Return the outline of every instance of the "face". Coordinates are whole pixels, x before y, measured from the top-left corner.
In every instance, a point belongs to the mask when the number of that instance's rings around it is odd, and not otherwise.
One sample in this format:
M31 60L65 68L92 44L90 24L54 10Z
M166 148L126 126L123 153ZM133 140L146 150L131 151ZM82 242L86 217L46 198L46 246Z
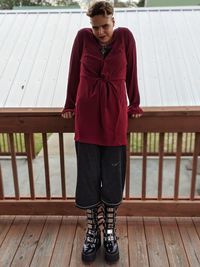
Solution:
M115 23L114 19L112 16L112 15L105 16L101 15L97 15L93 17L92 17L90 21L91 23L92 29L94 36L98 39L101 44L106 44L110 42L112 38L114 25Z

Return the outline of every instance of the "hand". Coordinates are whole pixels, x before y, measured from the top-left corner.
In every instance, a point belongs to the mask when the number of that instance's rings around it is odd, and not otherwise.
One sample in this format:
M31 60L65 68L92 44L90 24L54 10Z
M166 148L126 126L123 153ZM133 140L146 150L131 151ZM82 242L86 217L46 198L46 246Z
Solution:
M62 117L66 119L70 119L74 117L74 112L68 111L69 112L65 112L61 114Z
M139 118L143 115L141 114L132 114L131 117L134 118Z

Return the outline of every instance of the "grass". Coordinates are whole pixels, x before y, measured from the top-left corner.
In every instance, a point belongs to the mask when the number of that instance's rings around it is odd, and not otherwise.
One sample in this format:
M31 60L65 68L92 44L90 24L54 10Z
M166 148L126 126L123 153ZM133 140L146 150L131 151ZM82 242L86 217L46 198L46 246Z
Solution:
M24 136L23 134L15 133L14 136L15 151L21 153L25 152L25 145ZM9 146L8 135L6 134L2 134L1 132L0 137L0 153L4 153L9 151ZM35 151L36 155L40 152L43 146L42 141L42 134L40 133L34 133L34 135ZM47 138L49 138L51 134L47 134Z

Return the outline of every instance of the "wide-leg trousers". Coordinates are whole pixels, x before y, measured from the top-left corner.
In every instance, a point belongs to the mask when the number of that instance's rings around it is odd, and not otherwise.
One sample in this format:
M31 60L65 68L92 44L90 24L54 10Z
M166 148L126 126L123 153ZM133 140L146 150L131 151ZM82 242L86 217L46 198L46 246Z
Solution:
M126 164L126 146L101 146L93 144L88 144L79 142L75 142L76 151L77 157L77 173L76 196L76 206L80 208L85 209L92 208L98 206L102 202L111 207L117 206L121 203L123 196L123 192L125 180Z

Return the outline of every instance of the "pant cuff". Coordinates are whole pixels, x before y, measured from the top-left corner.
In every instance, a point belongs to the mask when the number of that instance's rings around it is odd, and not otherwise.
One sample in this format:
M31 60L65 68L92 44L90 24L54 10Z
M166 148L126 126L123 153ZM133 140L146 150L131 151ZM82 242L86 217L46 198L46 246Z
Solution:
M85 209L83 210L88 209L90 209L98 207L102 202L101 201L97 203L92 205L86 206L82 206L76 203L75 202L75 206L81 209Z
M117 203L109 203L103 200L102 201L106 206L111 207L115 207L120 205L122 201L121 201Z

